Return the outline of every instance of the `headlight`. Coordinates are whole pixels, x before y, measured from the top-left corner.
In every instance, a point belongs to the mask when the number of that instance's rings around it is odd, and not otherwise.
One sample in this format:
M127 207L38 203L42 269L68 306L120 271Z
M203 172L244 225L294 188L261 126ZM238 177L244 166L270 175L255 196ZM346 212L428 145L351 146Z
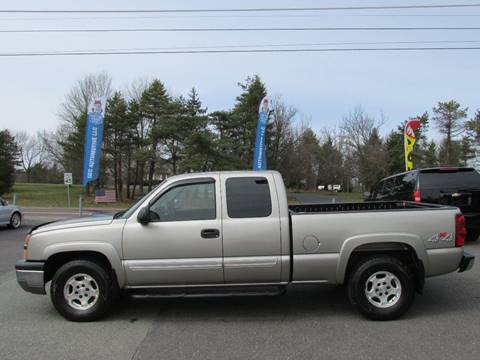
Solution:
M27 234L27 236L25 237L23 249L23 258L26 260L28 257L28 249L29 243L31 239L32 235L31 234Z

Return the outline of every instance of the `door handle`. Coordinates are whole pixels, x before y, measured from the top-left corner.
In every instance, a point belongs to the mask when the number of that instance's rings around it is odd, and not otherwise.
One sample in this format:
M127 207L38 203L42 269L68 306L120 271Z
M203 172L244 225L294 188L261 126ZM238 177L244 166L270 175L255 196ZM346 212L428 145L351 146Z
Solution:
M217 229L205 229L201 230L201 237L204 238L218 238L220 234L220 231Z

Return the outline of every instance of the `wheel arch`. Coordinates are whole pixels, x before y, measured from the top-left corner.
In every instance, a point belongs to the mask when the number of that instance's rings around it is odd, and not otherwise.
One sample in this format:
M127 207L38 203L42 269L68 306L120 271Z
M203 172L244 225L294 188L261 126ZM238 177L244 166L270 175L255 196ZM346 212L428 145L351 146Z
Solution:
M125 277L120 258L115 250L112 246L106 244L100 247L84 246L80 246L76 245L74 249L69 246L60 246L63 244L59 244L53 247L47 247L44 252L45 266L44 281L45 283L51 280L55 272L64 264L70 261L81 259L93 261L111 271L116 279L119 286L122 287L125 282Z
M394 234L378 234L373 236L358 236L347 240L342 247L337 269L337 283L343 283L348 280L349 272L360 260L370 256L379 255L386 255L398 258L411 266L415 274L417 291L421 292L423 288L425 275L425 270L427 258L425 248L418 246L422 243L417 235Z

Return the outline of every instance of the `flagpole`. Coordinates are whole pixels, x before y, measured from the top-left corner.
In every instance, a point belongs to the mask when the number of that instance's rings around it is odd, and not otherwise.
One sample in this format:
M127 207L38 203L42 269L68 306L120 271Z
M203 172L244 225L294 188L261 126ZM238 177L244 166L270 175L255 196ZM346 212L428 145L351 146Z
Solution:
M405 122L403 131L404 145L404 154L405 170L408 171L408 169L407 146L406 131L406 127L408 123L408 122L409 121Z

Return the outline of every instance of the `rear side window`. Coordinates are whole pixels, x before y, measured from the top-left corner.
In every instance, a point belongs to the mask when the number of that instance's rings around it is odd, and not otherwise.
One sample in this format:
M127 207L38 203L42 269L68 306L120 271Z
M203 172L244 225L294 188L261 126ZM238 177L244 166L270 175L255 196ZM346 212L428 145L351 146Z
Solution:
M396 178L390 178L385 180L383 190L382 188L382 193L383 195L387 195L391 193L394 187L395 179Z
M449 171L427 172L420 174L420 184L421 188L454 188L458 189L473 188L480 188L480 174L473 170L466 170L462 171Z
M416 180L416 172L410 172L403 175L397 177L396 183L395 186L395 191L398 192L407 192L411 193L415 190Z
M228 178L226 181L226 189L227 211L230 218L268 217L272 211L272 206L269 185L267 179L263 177L238 177L234 178Z

